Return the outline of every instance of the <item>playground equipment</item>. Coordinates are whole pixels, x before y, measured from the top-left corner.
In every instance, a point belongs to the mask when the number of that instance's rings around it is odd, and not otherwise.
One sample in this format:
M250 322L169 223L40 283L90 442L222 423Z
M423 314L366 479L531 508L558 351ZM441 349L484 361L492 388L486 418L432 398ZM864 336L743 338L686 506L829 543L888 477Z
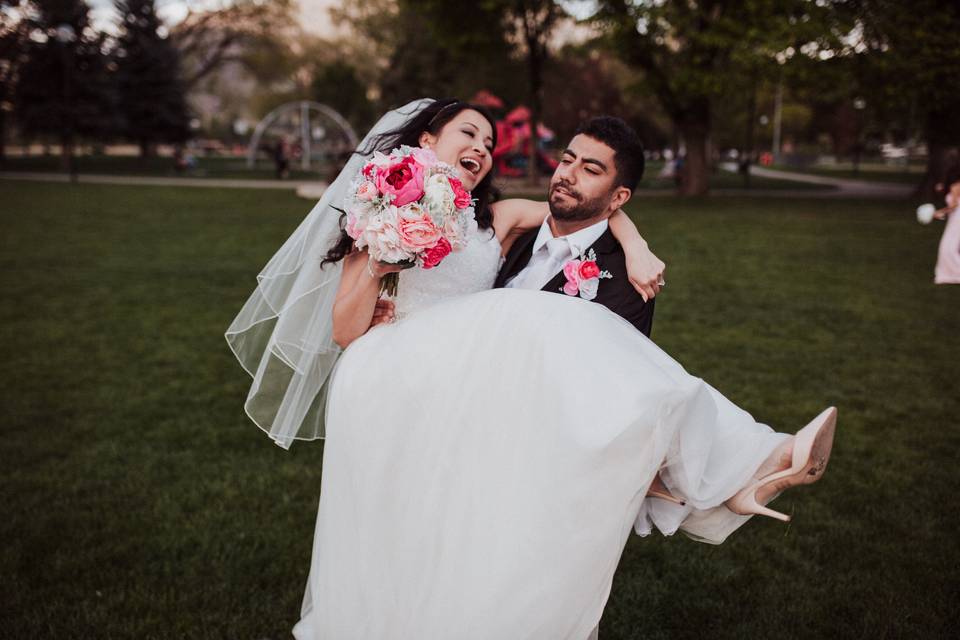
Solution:
M492 154L498 175L508 177L527 176L530 153L531 133L531 111L526 107L521 105L509 112L504 119L497 122L498 143ZM543 150L542 145L551 142L555 137L554 132L542 124L537 125L537 170L544 174L551 174L559 163Z
M294 157L299 156L301 169L309 170L315 161L319 164L325 159L341 157L355 150L359 141L351 125L335 110L319 102L307 101L298 101L284 104L272 110L257 125L252 136L247 155L247 166L253 168L256 164L259 151L266 150L271 156L276 145L289 144Z

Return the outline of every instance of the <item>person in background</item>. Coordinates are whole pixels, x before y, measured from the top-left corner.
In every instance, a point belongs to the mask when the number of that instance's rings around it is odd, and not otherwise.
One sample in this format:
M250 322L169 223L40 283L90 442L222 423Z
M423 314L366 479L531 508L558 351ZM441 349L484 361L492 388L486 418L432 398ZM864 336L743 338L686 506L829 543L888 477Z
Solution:
M945 228L939 245L937 262L935 269L935 284L960 284L960 212L960 168L955 164L949 171L943 185L943 190L945 194L946 205L934 214L936 218L946 220Z

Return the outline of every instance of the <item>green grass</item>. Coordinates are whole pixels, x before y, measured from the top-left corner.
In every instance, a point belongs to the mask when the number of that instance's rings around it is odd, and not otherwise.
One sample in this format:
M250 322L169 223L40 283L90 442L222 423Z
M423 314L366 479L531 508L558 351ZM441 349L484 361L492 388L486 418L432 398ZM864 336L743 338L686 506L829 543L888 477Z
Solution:
M0 538L0 638L283 638L297 619L308 563L320 481L322 444L301 444L283 453L244 417L242 406L249 380L230 354L221 335L251 289L256 273L308 210L309 203L279 192L0 183L0 259L3 401L6 416L0 435ZM704 377L759 419L792 432L828 404L840 406L840 424L831 467L822 483L786 494L775 505L795 515L792 525L755 518L719 547L675 537L630 537L601 628L601 638L852 638L949 637L958 623L958 503L960 288L930 284L940 226L917 226L909 202L749 199L683 200L650 198L631 206L651 244L669 265L652 337L692 372Z
M144 158L124 156L89 155L76 157L77 169L80 174L97 174L133 176L247 179L251 180L276 179L271 162L262 161L253 169L247 168L245 158L197 157L198 165L195 169L178 174L174 169L172 159L167 157ZM0 163L0 171L25 172L64 172L60 155L44 156L9 157ZM829 187L773 178L763 178L752 175L749 188L758 189L823 190ZM674 189L675 185L672 179L659 179L657 175L662 167L662 162L649 162L639 187L643 189ZM744 177L717 169L710 177L712 188L744 188ZM295 160L291 163L290 180L318 180L324 177L332 167L327 166L318 171L304 171L297 168L298 164Z

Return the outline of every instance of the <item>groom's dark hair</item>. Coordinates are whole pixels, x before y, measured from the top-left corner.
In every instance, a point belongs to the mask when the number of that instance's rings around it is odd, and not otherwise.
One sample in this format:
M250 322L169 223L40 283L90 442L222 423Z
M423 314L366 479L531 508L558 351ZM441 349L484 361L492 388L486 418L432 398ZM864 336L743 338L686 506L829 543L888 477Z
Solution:
M575 135L583 134L602 142L614 151L614 159L616 167L616 185L625 187L633 191L643 176L645 163L643 146L636 132L620 118L605 115L592 118L582 123L578 128Z

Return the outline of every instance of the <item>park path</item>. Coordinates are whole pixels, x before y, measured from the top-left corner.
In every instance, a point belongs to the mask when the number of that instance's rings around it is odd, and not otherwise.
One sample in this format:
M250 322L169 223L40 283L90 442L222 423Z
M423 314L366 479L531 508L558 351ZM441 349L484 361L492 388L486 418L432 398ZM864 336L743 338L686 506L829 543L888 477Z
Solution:
M854 180L775 170L752 166L751 174L756 176L833 187L829 189L771 189L717 188L710 191L710 196L733 197L818 198L865 198L900 199L909 197L913 186L907 185ZM90 184L256 189L294 190L303 197L309 199L318 199L326 185L317 181L289 180L167 177L153 176L126 176L95 174L79 174L76 178L77 183ZM70 176L63 173L41 172L9 172L0 172L0 179L64 183L71 182ZM530 195L531 187L523 180L507 180L499 183L505 195ZM675 195L674 189L639 189L634 193L634 197L667 197ZM726 163L720 166L726 171L736 171L736 164ZM546 191L546 180L540 188Z
M913 185L841 178L795 172L769 169L751 164L750 174L759 177L832 187L831 197L903 198L909 197L914 189ZM735 163L724 163L720 166L726 171L737 172L738 168Z

